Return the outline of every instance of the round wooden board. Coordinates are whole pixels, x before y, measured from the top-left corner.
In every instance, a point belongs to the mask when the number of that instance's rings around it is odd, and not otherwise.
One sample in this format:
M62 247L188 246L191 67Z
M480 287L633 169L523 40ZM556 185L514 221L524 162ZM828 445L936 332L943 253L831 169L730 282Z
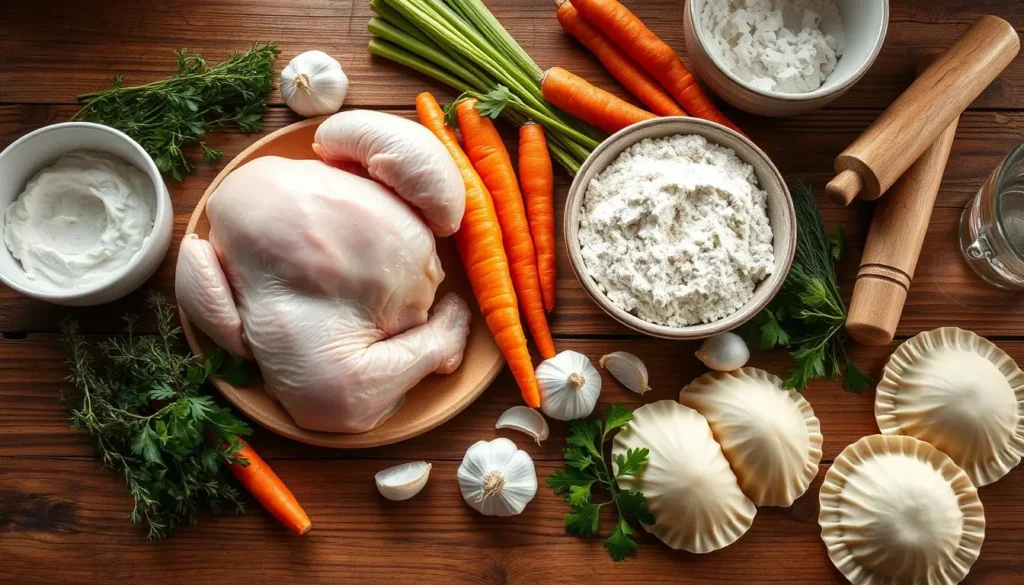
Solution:
M265 391L262 377L247 386L234 386L214 376L213 384L231 403L259 424L281 435L304 443L335 448L364 448L392 444L418 436L449 420L468 406L489 386L504 365L504 361L474 301L473 295L451 238L437 240L437 251L446 274L436 297L453 290L469 303L474 312L462 366L451 375L429 375L409 392L401 409L381 426L362 434L330 433L311 431L298 427L284 408ZM194 211L185 234L195 233L204 238L208 237L210 226L205 211L207 200L227 175L246 162L262 156L275 155L293 159L317 159L312 147L315 130L324 118L315 118L296 123L276 131L255 143L229 162L209 186ZM216 347L208 337L192 325L185 314L180 312L183 330L193 353L202 356Z

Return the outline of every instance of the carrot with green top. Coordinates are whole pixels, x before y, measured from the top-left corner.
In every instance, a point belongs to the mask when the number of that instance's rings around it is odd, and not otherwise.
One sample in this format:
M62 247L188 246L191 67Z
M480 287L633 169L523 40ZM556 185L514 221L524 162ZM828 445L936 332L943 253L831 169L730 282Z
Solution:
M596 27L657 80L690 115L718 123L740 132L739 128L720 112L675 52L637 17L617 0L570 0L585 21Z
M444 145L460 172L466 190L466 208L460 228L454 236L458 251L482 314L518 385L526 403L533 408L540 407L540 393L519 312L516 295L502 238L502 233L492 199L484 183L458 142L453 130L446 125L444 112L431 94L424 92L416 98L416 107L419 119Z
M545 134L542 126L534 123L528 123L520 127L519 138L519 173L531 234L536 251L538 271L545 310L549 312L553 310L555 303L556 265L554 230L554 187L553 166L547 147Z
M466 153L492 197L501 231L512 280L527 327L542 357L548 359L555 356L555 348L547 320L541 288L536 255L523 199L509 154L491 119L483 116L477 108L477 99L469 98L456 104L458 123L466 149Z
M541 91L545 99L568 113L594 125L608 133L614 133L632 124L657 117L652 113L637 107L596 86L560 67L553 67L544 72L541 81Z
M569 0L559 0L557 18L563 29L588 49L623 86L652 112L660 116L686 116L685 112L661 86L658 81L654 79L600 31L585 21Z

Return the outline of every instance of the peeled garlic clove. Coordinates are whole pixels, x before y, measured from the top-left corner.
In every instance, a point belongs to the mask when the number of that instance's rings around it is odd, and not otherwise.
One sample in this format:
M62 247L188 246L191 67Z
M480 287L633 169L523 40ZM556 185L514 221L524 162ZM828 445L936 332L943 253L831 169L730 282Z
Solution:
M642 360L633 354L623 351L617 351L603 356L600 361L600 366L607 370L614 378L630 390L641 395L650 390L648 370Z
M402 464L380 471L375 476L375 480L378 490L382 496L389 500L396 501L402 501L410 499L419 493L427 483L432 466L430 463L421 461Z
M736 334L730 332L726 332L711 337L706 340L694 355L709 368L718 371L732 371L743 367L749 359L750 352L743 338Z
M587 356L571 350L566 350L540 364L536 369L536 376L541 396L541 409L545 415L558 420L565 421L588 417L592 412L600 395L602 384L600 375Z
M549 436L549 426L541 413L526 406L514 406L505 411L499 418L495 426L496 429L511 429L519 431L530 436L539 444Z
M510 516L520 514L536 494L538 485L535 467L532 458L524 451L519 450L510 439L499 438L491 441L479 441L468 449L457 473L461 494L469 506L487 516Z

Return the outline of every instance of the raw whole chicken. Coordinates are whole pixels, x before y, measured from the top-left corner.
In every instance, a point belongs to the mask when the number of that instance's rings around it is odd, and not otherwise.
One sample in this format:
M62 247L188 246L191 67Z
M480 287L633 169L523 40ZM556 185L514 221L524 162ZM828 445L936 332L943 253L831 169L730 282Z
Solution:
M450 373L460 365L469 329L470 313L465 301L450 293L429 311L443 276L433 237L453 234L461 223L466 197L459 173L442 144L426 129L411 121L384 113L353 110L331 116L316 130L314 150L332 164L357 163L379 183L319 161L286 159L272 156L255 159L229 174L208 201L209 242L190 234L181 244L176 273L176 297L191 321L228 352L257 360L269 392L281 402L299 426L316 431L358 433L377 427L399 409L406 392L431 372Z

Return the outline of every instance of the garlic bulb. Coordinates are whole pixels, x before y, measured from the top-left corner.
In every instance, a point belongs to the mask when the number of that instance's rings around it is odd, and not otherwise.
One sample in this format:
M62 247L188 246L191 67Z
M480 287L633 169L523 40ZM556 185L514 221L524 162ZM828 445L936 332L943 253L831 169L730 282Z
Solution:
M378 489L382 496L389 500L396 501L402 501L410 499L421 491L428 481L430 473L432 467L430 463L420 461L401 464L381 471L376 474L374 479Z
M535 371L541 395L541 408L544 414L555 419L565 421L586 417L592 413L601 392L602 382L600 375L587 356L571 350L566 350L540 364Z
M645 363L636 356L626 351L617 351L603 356L599 362L600 366L606 369L617 381L630 390L641 395L652 389L648 386L649 376Z
M526 406L512 406L501 415L496 423L495 428L499 430L504 429L511 429L519 431L530 436L540 445L542 441L548 438L549 432L549 426L541 413L536 410Z
M322 51L312 50L300 54L291 60L281 73L280 82L280 91L287 105L295 112L305 117L309 117L332 114L338 111L343 104L348 88L348 79L339 62Z
M750 352L743 338L736 334L729 332L725 332L711 337L706 340L694 355L709 368L718 371L732 371L743 367L749 359Z
M510 439L498 438L491 441L478 441L467 450L457 475L462 496L471 507L487 516L507 516L518 515L534 497L538 487L535 466L530 456L524 451L519 450Z

